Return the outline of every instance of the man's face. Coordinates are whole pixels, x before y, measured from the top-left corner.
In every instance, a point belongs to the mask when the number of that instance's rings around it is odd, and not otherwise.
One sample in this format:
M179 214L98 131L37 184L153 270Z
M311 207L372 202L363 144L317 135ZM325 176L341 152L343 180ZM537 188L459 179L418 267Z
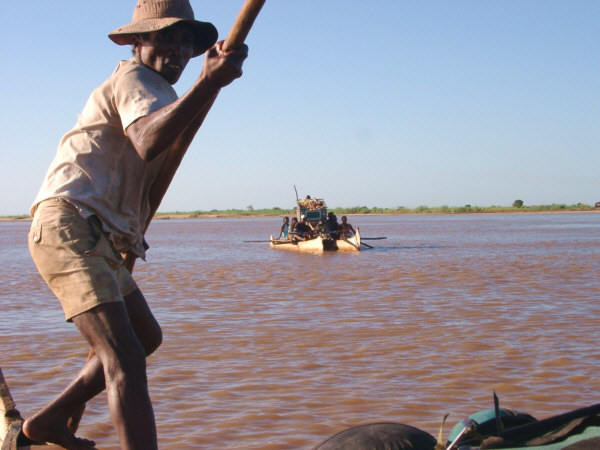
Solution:
M136 36L137 46L137 54L142 63L158 73L168 82L172 85L178 81L183 71L193 54L193 34L185 24L179 23L165 29L148 33L142 36Z

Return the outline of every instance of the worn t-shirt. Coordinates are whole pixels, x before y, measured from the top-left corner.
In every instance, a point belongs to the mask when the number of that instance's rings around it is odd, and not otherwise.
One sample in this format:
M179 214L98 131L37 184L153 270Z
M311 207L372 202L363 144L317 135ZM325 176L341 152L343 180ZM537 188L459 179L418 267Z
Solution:
M157 73L132 59L128 61L121 61L112 75L91 94L73 129L63 136L59 144L57 153L48 170L45 179L31 208L32 216L38 204L45 199L61 197L73 204L84 218L96 214L101 221L103 228L117 249L123 252L130 250L139 257L146 257L143 242L143 229L150 216L149 191L164 158L164 153L149 162L143 161L134 148L125 131L134 121L171 103L178 98L172 86Z

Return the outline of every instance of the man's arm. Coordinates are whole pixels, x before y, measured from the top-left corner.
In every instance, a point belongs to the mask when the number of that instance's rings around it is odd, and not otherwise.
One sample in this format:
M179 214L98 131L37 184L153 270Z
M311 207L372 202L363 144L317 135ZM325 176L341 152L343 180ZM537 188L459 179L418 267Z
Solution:
M126 130L139 155L146 160L151 160L163 151L168 151L149 193L150 214L144 228L144 234L154 214L157 210L189 146L213 104L221 88L227 85L240 76L242 64L247 56L248 48L244 45L237 50L226 54L221 51L222 43L218 43L206 53L202 72L190 90L173 103L133 122ZM126 268L132 273L136 257L130 251L124 255Z
M218 43L213 48L206 52L202 72L193 85L184 95L174 102L146 116L141 117L127 127L127 133L134 147L142 159L150 161L163 152L177 146L177 151L188 148L221 88L229 84L235 79L240 77L242 73L242 64L247 56L248 49L245 45L238 49L227 53L221 51L222 43Z
M198 129L199 129L217 97L217 92L208 102L205 106L195 117L186 130L182 132L177 141L173 142L168 149L155 180L150 189L149 195L150 211L149 222L157 210L182 160ZM144 230L148 227L149 221Z

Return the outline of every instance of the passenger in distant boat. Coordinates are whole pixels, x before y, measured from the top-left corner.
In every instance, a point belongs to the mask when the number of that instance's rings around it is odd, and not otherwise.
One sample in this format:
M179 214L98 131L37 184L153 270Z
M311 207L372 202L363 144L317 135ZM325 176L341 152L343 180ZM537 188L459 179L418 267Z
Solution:
M282 239L287 239L290 227L289 222L289 216L288 218L287 216L283 218L283 222L281 226L280 233L277 239L284 238Z
M310 195L307 195L305 199L299 200L299 202L298 203L304 208L308 209L312 201L312 199Z
M347 218L346 216L342 216L341 220L342 222L339 227L340 231L341 238L344 239L353 236L355 233L355 231L351 224L347 222Z
M328 233L332 238L337 239L339 236L339 223L337 222L337 218L335 214L334 213L330 211L328 214L328 216L326 224L326 228Z
M309 225L311 225L313 229L313 234L314 236L318 236L323 234L325 230L324 221L320 221L313 225L309 223Z
M288 232L287 239L293 240L297 240L296 237L296 227L298 223L298 221L297 217L292 217Z
M295 235L298 240L303 240L310 239L313 233L313 229L307 221L306 216L301 216L301 221L296 224L294 231L295 231Z

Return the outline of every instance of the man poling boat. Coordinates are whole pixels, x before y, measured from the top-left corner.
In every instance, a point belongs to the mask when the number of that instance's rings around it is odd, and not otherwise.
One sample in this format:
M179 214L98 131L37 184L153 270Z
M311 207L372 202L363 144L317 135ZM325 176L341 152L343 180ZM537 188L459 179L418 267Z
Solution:
M244 41L265 0L246 0L226 39L219 43L217 29L209 22L197 20L189 0L138 0L130 23L113 30L108 36L117 45L132 45L132 59L120 62L110 76L92 92L76 124L64 137L30 210L33 219L29 236L29 249L38 270L61 304L67 321L73 322L91 348L87 362L70 384L42 409L22 422L21 434L32 441L49 442L71 450L94 448L95 442L74 435L86 402L107 390L110 415L122 448L150 450L158 448L155 419L147 385L146 360L162 343L162 332L132 274L136 257L145 258L148 247L144 237L149 224L186 152L221 90L241 77L243 63L249 53ZM173 88L191 59L204 54L203 67L190 88L180 97Z

